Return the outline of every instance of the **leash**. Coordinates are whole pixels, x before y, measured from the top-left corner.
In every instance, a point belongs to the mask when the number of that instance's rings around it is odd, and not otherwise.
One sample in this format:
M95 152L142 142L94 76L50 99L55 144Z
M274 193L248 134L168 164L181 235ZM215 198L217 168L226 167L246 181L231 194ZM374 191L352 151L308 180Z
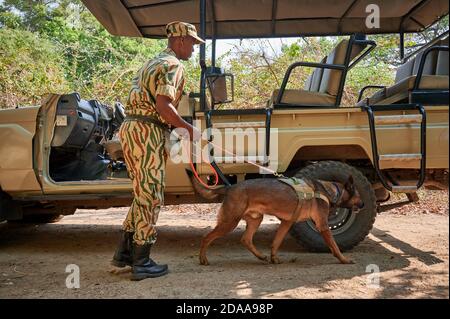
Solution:
M285 178L286 177L282 174L280 174L275 171L263 166L248 160L245 160L244 158L244 162L245 162L252 165L257 167L277 177L281 177ZM230 155L231 155L236 158L236 154L221 147L212 142L207 141L209 142L208 143Z
M137 115L127 115L123 122L132 121L138 121L153 124L164 130L170 131L170 126L165 124L161 123L159 119L153 116L145 115ZM211 189L217 186L219 182L219 175L217 171L210 162L209 165L214 174L214 178L215 180L213 185L209 185L204 182L200 177L192 161L192 157L191 156L190 166L196 179L206 188ZM277 177L284 177L284 175L276 172L268 168L253 162L244 159L244 162L255 166ZM208 141L206 142L217 148L234 157L236 157L236 154L221 147L212 142Z
M217 186L219 181L219 177L217 172L210 162L209 165L215 176L215 181L213 185L208 185L205 183L203 181L199 176L191 159L190 164L192 170L196 179L205 187L209 189L212 189ZM243 161L265 171L279 178L287 178L282 174L280 174L275 171L263 166L248 160L243 159L245 160ZM220 146L212 142L208 141L206 142L208 143L216 148L221 150L228 154L234 156L232 157L236 157L236 154L223 148Z
M219 181L219 177L217 172L214 168L210 162L209 164L210 167L214 173L215 177L215 181L213 185L209 185L204 182L203 181L199 176L191 159L190 162L190 166L196 179L205 187L209 189L211 189L217 186Z

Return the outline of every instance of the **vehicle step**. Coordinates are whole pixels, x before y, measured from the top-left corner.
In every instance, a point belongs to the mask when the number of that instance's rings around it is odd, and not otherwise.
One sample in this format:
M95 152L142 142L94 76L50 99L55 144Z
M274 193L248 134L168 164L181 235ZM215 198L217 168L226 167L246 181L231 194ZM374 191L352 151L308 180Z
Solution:
M215 156L214 158L217 163L243 163L246 161L250 161L254 163L262 164L266 164L268 160L266 156Z
M417 192L417 186L413 186L402 185L398 186L392 186L392 192L395 193L413 193Z
M408 164L416 162L420 165L420 160L422 159L422 155L420 154L386 154L384 155L380 155L379 158L379 165L380 169L383 169L391 167L393 163L397 162L401 162L403 164L409 163Z
M419 125L422 121L422 115L418 114L413 114L411 115L395 115L379 116L374 116L375 124L383 125L386 124L408 124L419 123Z
M221 129L222 128L243 128L258 127L256 128L265 127L266 125L266 123L262 121L258 121L260 122L236 122L218 123L214 123L212 124L213 128Z
M413 153L415 154L388 154L380 155L379 157L380 161L415 161L423 159L421 154L417 154Z

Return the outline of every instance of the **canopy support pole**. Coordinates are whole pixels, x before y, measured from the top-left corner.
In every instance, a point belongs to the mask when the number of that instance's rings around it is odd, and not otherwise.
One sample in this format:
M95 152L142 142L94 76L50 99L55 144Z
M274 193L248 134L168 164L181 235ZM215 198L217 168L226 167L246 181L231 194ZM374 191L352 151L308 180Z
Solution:
M404 32L401 32L400 35L400 42L399 46L400 50L400 58L403 64L405 62L404 60L405 56L405 52L404 39Z
M206 109L206 59L205 61L206 55L206 46L203 42L200 46L200 64L201 68L200 89L200 109L205 112ZM206 0L200 0L200 36L202 39L206 39Z

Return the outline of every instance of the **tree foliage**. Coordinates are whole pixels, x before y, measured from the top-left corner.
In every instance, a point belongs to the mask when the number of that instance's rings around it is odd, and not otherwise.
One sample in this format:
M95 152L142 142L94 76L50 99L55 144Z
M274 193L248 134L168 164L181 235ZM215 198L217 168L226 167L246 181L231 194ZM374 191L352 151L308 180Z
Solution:
M224 105L224 107L238 108L243 107L247 108L264 107L275 89L279 89L283 80L286 71L291 64L298 61L313 62L319 63L324 56L325 58L344 37L323 38L301 38L292 44L283 46L279 53L274 50L269 55L266 49L271 44L266 40L249 40L245 46L238 46L223 59L227 62L222 66L235 75L235 87L240 88L235 91L235 102L232 106ZM375 51L349 72L342 101L342 105L352 105L356 102L359 90L367 84L392 84L394 77L394 69L390 64L376 60L379 53ZM308 76L312 73L313 69L306 67L298 67L292 72L287 87L289 89L302 89Z
M64 74L64 61L57 47L47 40L43 39L28 31L24 31L0 29L0 65L0 105L10 107L27 104L36 104L40 99L41 95L45 92L66 93L69 89L69 84L66 80Z
M0 3L0 94L0 107L13 107L18 105L37 104L41 96L49 92L66 93L76 91L88 99L98 99L109 104L116 100L125 102L132 78L141 65L165 47L165 41L111 36L98 22L79 0L5 0ZM235 49L219 58L217 64L235 76L235 102L221 107L234 108L264 107L274 90L279 88L288 66L297 61L318 62L331 51L342 38L338 37L299 38L296 42L283 46L281 51L275 50L267 40L247 40L235 45ZM396 68L399 64L398 35L370 36L379 44L372 53L349 72L343 99L345 105L354 105L359 91L364 86L370 84L392 84ZM448 29L448 16L425 33L406 37L407 52L411 52L420 45ZM186 92L199 92L200 69L197 56L184 63L187 76ZM299 67L293 73L287 88L302 88L312 69Z
M0 57L0 64L8 69L2 76L11 79L9 84L2 80L0 84L1 105L10 107L20 104L37 104L40 96L50 92L66 92L76 91L87 98L95 98L110 103L116 100L125 101L132 78L140 66L148 59L152 57L165 46L164 41L134 38L117 37L109 34L79 1L57 0L33 0L5 0L0 7L0 24L1 36L13 42L17 42L16 46L23 45L41 54L34 54L35 62L31 63L26 50L16 50L15 46L3 47ZM29 77L28 90L23 90L19 73L13 70L29 67L35 72L35 77ZM47 81L37 81L44 77Z

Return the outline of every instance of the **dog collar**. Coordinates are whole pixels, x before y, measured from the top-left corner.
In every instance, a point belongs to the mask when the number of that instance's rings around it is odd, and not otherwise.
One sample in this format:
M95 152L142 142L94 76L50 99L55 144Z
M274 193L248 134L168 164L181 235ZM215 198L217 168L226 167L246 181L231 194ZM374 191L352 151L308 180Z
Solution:
M343 194L340 189L338 185L334 182L332 182L332 184L336 189L337 190L336 194L334 198L332 198L331 202L334 206L335 205L338 203L341 198Z

